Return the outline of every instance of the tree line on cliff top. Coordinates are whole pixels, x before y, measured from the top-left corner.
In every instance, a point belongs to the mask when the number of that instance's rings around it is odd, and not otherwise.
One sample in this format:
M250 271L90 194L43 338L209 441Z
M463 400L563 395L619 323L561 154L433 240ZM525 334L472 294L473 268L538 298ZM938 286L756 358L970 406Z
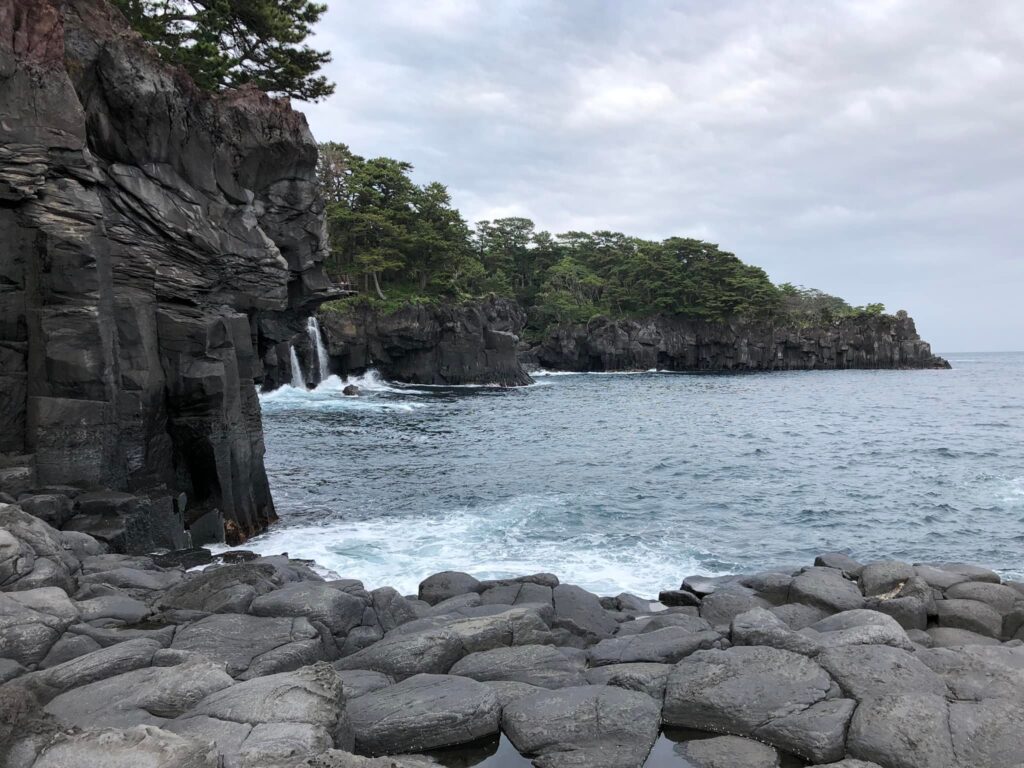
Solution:
M749 317L804 324L820 324L851 316L882 314L882 304L853 307L839 297L789 284L774 285L761 268L749 265L714 244L683 236L653 241L609 231L552 233L538 230L528 218L510 217L468 224L453 206L446 186L436 182L418 186L411 178L412 165L386 157L364 159L340 143L321 144L317 174L325 201L330 239L328 270L337 281L351 281L362 289L358 300L393 309L407 303L454 301L490 294L515 298L527 309L531 334L561 322L584 322L597 315L619 317L672 314L710 320ZM186 69L199 86L213 90L252 84L272 94L314 101L330 96L335 86L318 72L331 56L304 43L328 6L308 0L112 0L133 27L149 41L162 58Z
M839 297L789 284L774 285L761 267L749 265L712 243L683 236L654 241L609 231L552 233L538 230L529 218L509 217L469 225L453 205L445 185L435 182L419 185L411 179L412 165L389 158L362 158L341 143L321 143L317 177L324 197L330 241L329 272L335 279L351 282L362 292L358 300L392 310L404 304L459 300L491 293L514 298L527 308L530 330L540 331L556 323L586 321L597 315L620 317L672 314L708 320L751 317L801 323L828 323L848 316L882 314L882 304L853 307Z

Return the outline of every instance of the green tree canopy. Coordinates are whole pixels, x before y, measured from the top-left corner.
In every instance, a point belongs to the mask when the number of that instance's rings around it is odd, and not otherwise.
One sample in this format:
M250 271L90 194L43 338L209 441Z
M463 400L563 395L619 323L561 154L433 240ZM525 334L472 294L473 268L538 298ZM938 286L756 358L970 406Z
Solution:
M288 96L307 101L316 101L332 94L335 86L317 72L331 59L330 52L315 50L304 43L314 25L326 10L327 5L307 0L113 0L134 28L157 49L163 59L185 68L200 87L211 90L252 84L269 93Z

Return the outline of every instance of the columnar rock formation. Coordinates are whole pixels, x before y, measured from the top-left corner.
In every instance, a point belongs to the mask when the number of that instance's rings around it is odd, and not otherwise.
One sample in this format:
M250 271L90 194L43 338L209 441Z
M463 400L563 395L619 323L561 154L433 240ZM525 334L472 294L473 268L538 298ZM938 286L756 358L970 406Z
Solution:
M744 371L879 368L949 368L947 361L933 355L929 345L918 336L913 319L902 311L893 316L850 318L822 326L800 327L757 322L716 323L666 316L635 320L612 320L597 317L588 324L558 326L526 355L528 360L545 368L574 371L639 370L655 369L682 371Z
M0 242L0 489L13 496L37 489L61 496L62 517L78 514L71 524L134 548L183 545L183 524L217 536L223 515L229 538L238 540L262 529L275 516L264 468L260 410L253 382L287 355L287 338L300 331L306 315L332 294L322 269L325 241L322 207L313 187L316 147L301 114L253 89L213 95L199 91L185 74L162 65L104 0L0 0Z
M598 596L547 573L486 582L456 571L434 574L408 598L387 587L369 590L357 579L324 579L306 565L283 557L261 557L186 573L185 567L212 560L208 552L191 552L188 559L110 554L87 535L56 530L14 506L0 504L0 764L14 768L83 768L125 764L178 768L426 768L432 750L468 745L467 752L446 757L474 766L507 739L501 765L534 765L540 768L661 768L665 766L776 768L781 764L863 768L1014 768L1024 761L1024 587L983 568L959 564L859 563L841 554L825 554L809 567L719 578L690 577L658 596Z
M451 305L410 306L388 314L361 305L342 311L322 311L319 316L327 341L333 368L339 374L359 373L373 367L387 378L406 382L435 385L494 384L516 386L531 383L530 378L517 358L517 344L526 320L526 312L515 301L493 298Z

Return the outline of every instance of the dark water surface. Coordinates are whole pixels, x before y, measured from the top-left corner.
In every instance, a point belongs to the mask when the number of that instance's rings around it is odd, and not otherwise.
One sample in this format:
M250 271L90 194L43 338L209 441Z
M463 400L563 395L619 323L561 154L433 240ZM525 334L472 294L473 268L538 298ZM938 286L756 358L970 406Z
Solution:
M457 568L486 578L546 570L604 594L625 590L650 595L692 573L742 572L789 564L807 564L822 550L842 550L862 559L893 557L915 561L956 560L988 565L1014 577L1024 575L1024 353L950 355L953 371L867 371L710 375L656 373L540 376L536 386L521 389L405 387L363 377L364 397L344 398L336 378L312 392L285 388L262 398L271 484L282 522L248 546L310 558L371 588L387 584L409 593L430 572Z

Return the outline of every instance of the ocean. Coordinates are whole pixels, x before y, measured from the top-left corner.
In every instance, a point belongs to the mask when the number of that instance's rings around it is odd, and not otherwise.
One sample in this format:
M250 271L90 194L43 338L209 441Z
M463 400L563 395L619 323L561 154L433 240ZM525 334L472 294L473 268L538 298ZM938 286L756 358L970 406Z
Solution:
M535 385L518 389L410 386L384 382L372 373L354 380L364 394L355 398L341 395L342 381L333 376L312 392L287 386L261 397L271 486L281 521L244 547L266 554L288 552L373 588L388 585L411 594L426 575L451 568L486 579L544 571L604 595L626 591L649 597L693 574L718 575L810 564L820 552L839 550L862 560L963 561L989 566L1007 577L1024 578L1024 353L948 354L953 370L891 371L822 371L730 375L650 372L614 374L538 374Z

